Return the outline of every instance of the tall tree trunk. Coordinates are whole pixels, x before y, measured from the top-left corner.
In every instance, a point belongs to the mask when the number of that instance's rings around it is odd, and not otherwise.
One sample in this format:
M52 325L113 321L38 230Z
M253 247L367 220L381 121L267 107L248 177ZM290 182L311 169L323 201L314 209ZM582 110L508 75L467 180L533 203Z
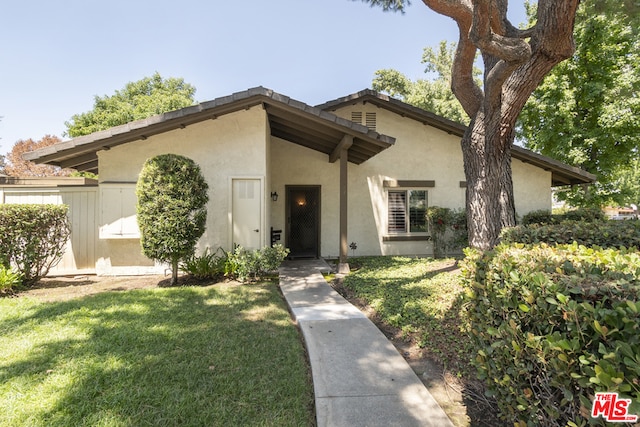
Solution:
M579 0L538 0L536 25L526 30L516 29L507 18L508 0L422 0L428 7L439 13L452 18L458 25L460 36L452 71L452 90L472 121L461 141L467 185L467 210L470 245L481 250L490 249L498 243L501 229L515 224L515 209L511 168L511 148L513 143L515 123L527 99L554 65L571 56L574 51L573 32L575 15ZM477 50L481 52L485 68L483 89L474 82L472 72Z
M487 116L481 108L471 123L461 141L463 155L465 174L467 182L466 193L466 205L470 246L483 250L492 249L498 242L502 228L515 225L515 213L511 166L511 146L513 142L513 132L503 134L493 129L500 126L500 110L493 111Z

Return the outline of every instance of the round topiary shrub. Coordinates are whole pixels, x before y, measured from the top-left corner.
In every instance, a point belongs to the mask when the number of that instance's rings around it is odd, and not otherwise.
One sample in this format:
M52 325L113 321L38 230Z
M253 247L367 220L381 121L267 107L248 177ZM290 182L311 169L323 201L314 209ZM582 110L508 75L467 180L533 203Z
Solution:
M141 235L141 244L144 255L157 261L169 263L172 268L172 286L177 283L179 261L194 255L196 242L205 231L208 196L208 186L198 165L192 160L186 157L174 154L162 154L146 160L136 186L137 204L137 219Z

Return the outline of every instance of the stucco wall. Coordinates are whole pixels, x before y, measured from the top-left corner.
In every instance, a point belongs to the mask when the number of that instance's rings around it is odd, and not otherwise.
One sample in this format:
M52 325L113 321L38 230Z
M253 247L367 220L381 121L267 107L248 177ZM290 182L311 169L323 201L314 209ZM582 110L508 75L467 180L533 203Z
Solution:
M360 165L349 164L348 173L349 210L348 227L348 241L357 243L356 255L387 255L394 254L417 255L432 255L431 243L426 241L383 241L387 228L387 194L382 182L386 180L406 180L435 181L434 186L427 188L429 206L440 206L452 208L463 208L465 203L465 188L459 184L465 180L460 142L460 138L408 118L404 118L370 103L363 103L341 108L336 114L350 120L352 111L376 113L376 131L396 137L395 145ZM271 190L284 195L285 185L321 185L321 256L337 256L339 252L339 201L338 197L339 175L339 163L330 164L326 155L274 138L271 144ZM533 210L551 207L551 173L514 159L513 166L514 194L518 216ZM277 228L285 229L285 205L283 197L277 202L272 202L271 223Z
M514 189L514 200L517 214L520 218L529 212L537 210L544 209L551 211L552 205L552 182L551 172L542 169L515 159L512 162L512 174Z
M183 155L192 159L199 164L210 189L210 199L207 206L207 228L198 245L201 250L205 247L231 249L229 230L230 210L230 177L257 177L264 178L267 174L267 149L266 138L268 127L265 111L260 107L254 107L206 121L123 145L99 153L100 183L135 183L145 161L149 158L159 154L172 153ZM143 274L164 272L164 268L155 264L142 255L138 239L100 239L97 269L98 274ZM118 209L118 206L101 206L103 210Z
M285 205L285 185L320 185L321 209L320 238L321 246L320 250L322 256L332 255L337 256L337 250L339 242L339 162L329 164L327 155L277 138L272 138L271 147L271 186L269 191L276 191L279 195L278 201L270 202L270 220L271 226L282 231L280 243L284 244L286 240Z
M117 183L135 183L145 160L157 154L168 153L182 154L195 160L201 167L210 188L207 229L199 244L200 251L206 247L231 249L230 231L231 207L231 177L245 177L260 178L264 186L262 195L265 216L262 220L263 245L269 244L269 226L283 230L281 243L286 242L285 185L307 185L320 186L321 205L320 252L323 257L336 257L339 253L339 163L329 163L327 155L271 136L265 111L259 106L217 118L99 152L101 185ZM434 181L434 187L427 187L428 204L460 209L464 206L465 190L459 183L465 180L458 137L367 103L345 107L336 113L350 120L352 111L376 112L377 131L396 137L396 145L360 165L348 165L348 240L357 244L355 255L432 255L431 243L427 241L385 241L387 226L387 191L382 184L386 180L405 180ZM98 243L99 258L96 269L99 274L140 274L164 272L164 266L156 265L141 254L138 239L100 239ZM519 216L534 209L550 208L550 173L516 160L513 164L515 200ZM274 190L280 195L275 203L269 197ZM109 213L118 206L105 206L99 207Z

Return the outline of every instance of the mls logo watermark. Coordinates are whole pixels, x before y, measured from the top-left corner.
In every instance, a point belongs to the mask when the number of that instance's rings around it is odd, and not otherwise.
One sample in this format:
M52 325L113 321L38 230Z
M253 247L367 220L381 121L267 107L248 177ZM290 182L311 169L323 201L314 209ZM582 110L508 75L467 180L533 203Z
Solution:
M619 398L617 393L613 392L606 392L604 393L595 393L591 415L594 418L601 416L608 422L635 422L638 420L638 416L629 414L628 409L632 399Z

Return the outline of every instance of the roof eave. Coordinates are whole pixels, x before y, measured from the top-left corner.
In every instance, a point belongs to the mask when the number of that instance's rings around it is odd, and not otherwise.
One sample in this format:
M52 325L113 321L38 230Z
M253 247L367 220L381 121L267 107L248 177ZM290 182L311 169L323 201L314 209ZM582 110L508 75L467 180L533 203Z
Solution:
M403 117L407 117L442 130L450 134L462 137L467 129L465 125L445 118L386 95L370 89L366 89L319 105L316 107L329 111L334 111L345 106L368 102L393 112ZM512 157L539 167L552 173L552 186L587 184L596 181L596 176L578 168L570 166L551 158L515 145L512 148Z
M586 171L576 167L570 166L551 158L534 152L519 146L514 145L512 148L512 157L525 163L529 163L542 169L551 172L552 176L552 186L556 187L560 186L588 184L595 182L598 177Z
M349 161L358 164L394 144L395 138L372 131L364 126L348 121L328 112L306 104L262 87L258 87L189 107L140 120L70 140L24 154L23 157L27 160L51 164L62 167L72 167L81 170L97 171L97 151L108 150L116 146L137 140L146 139L154 135L185 127L195 123L259 105L268 106L280 110L285 110L309 123L316 122L345 134L353 135L357 145L367 147L359 156L350 156Z

